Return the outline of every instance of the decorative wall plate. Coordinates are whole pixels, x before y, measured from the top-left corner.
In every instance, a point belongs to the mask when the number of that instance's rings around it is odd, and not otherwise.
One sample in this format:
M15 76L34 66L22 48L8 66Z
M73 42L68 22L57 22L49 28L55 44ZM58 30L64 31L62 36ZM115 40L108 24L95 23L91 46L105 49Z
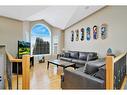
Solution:
M97 39L98 37L98 28L95 24L95 26L93 26L93 39Z
M90 34L91 30L90 27L87 27L86 30L86 39L89 41L91 38L91 32Z
M84 39L84 28L81 28L81 41L85 40Z
M79 30L77 28L76 33L76 41L80 40L79 39Z
M101 27L101 39L106 39L107 37L107 24L102 24Z
M71 31L71 40L73 43L74 39L74 31Z

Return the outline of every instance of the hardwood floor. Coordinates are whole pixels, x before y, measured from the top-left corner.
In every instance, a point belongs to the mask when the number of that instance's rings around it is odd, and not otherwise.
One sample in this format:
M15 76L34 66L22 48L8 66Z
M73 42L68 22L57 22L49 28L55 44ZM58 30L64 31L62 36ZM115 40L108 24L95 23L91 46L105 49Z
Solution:
M41 89L61 89L61 79L62 71L63 71L61 67L60 66L57 70L57 66L50 64L49 70L47 70L47 63L37 63L34 65L35 66L31 68L31 73L30 84L30 88L31 90L34 89L32 90L36 89L34 90ZM13 89L17 89L17 76L15 75L13 75L12 86ZM22 89L22 77L23 76L19 75L19 89ZM125 89L124 87L127 81L127 75L124 81L121 89ZM70 67L69 67L69 69L74 69Z
M35 66L31 68L31 74L30 85L30 89L61 89L61 79L62 69L60 66L57 70L57 66L50 64L49 70L47 70L47 63L37 63L34 65ZM16 84L17 80L17 76L15 75L13 75L12 87L13 89L17 89L17 82ZM21 89L22 85L22 77L23 76L19 75L19 89Z

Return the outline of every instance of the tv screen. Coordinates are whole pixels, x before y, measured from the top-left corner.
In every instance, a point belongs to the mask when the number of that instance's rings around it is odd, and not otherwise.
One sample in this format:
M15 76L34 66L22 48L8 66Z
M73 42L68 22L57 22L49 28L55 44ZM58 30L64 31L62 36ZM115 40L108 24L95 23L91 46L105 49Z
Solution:
M22 55L30 54L30 42L20 41L18 41L18 58L22 58Z

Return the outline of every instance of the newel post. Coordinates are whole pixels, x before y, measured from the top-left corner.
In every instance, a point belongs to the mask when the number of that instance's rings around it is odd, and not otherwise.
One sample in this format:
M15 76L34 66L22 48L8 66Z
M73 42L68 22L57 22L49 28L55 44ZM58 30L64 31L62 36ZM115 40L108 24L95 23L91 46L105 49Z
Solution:
M112 56L106 56L106 89L109 90L113 90L114 86L114 57Z
M22 89L30 89L30 55L23 55L22 60Z

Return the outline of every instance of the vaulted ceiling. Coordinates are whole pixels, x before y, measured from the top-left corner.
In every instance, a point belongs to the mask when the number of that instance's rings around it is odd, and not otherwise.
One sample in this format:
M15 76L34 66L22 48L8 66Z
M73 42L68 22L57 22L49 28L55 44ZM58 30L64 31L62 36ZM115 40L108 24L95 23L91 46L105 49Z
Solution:
M44 20L53 26L57 27L61 29L65 29L70 26L84 18L90 15L95 12L104 7L105 6L0 6L0 16L3 16L19 20L24 21L32 21L39 20L43 19Z

